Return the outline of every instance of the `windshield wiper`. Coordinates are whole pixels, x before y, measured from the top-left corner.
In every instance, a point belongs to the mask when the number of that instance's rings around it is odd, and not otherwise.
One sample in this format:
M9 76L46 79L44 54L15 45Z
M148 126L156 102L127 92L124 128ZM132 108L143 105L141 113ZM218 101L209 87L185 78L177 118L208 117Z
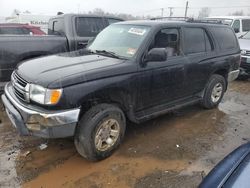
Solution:
M103 50L95 50L96 53L110 56L114 58L121 59L125 59L125 58L118 55L114 52Z

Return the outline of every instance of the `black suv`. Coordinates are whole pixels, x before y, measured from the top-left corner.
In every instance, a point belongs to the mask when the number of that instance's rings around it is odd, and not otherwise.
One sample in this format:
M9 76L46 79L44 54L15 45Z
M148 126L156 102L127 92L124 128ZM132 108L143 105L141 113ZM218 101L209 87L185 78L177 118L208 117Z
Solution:
M231 27L220 24L180 21L130 21L112 24L101 32L91 44L84 50L45 57L28 61L19 65L12 75L11 82L5 86L5 93L2 97L8 116L21 135L31 135L48 138L54 138L74 136L75 145L77 150L81 155L90 160L101 160L111 155L121 142L125 132L127 119L137 124L183 106L198 103L209 109L217 106L221 101L224 93L227 89L228 82L234 80L239 75L240 55L240 48L236 37Z

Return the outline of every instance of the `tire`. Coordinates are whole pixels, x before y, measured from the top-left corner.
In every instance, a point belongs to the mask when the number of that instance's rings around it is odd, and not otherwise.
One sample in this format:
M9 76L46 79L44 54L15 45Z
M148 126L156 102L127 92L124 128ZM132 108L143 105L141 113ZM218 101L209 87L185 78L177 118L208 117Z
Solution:
M215 74L210 77L210 78L205 89L203 97L201 103L202 106L207 109L211 109L217 107L218 105L221 101L224 95L226 88L226 81L224 77L220 75ZM218 91L222 90L221 91L221 92Z
M80 120L76 129L74 140L75 146L79 154L85 158L92 161L96 161L104 159L108 157L117 149L121 142L124 136L126 127L126 119L124 114L121 109L116 106L108 104L100 104L93 107L82 116ZM112 131L113 137L111 134Z

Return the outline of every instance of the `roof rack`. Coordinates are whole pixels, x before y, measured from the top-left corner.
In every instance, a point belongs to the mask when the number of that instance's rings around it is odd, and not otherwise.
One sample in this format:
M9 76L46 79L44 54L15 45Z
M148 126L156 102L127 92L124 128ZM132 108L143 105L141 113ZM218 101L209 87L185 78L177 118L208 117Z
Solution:
M224 23L220 20L216 19L198 19L190 18L186 20L187 22L196 23L207 23L218 24L222 24Z
M206 23L219 24L223 24L222 20L216 19L196 19L188 17L155 17L157 18L152 18L149 20L169 20L180 21L184 21L192 23Z
M186 17L157 17L149 19L152 20L169 20L182 21L186 21L190 18Z

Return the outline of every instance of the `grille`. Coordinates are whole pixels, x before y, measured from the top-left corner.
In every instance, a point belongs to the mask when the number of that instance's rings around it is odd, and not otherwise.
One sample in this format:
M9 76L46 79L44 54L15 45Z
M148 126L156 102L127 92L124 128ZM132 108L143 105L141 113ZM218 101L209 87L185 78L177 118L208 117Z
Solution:
M13 86L13 90L16 97L23 101L28 102L29 102L29 92L26 88L26 87L28 84L28 82L23 79L15 72L13 72L11 80L11 82Z
M249 56L250 56L250 51L246 51L246 55Z
M248 50L241 50L245 53L241 55L245 56L250 56L250 51Z

